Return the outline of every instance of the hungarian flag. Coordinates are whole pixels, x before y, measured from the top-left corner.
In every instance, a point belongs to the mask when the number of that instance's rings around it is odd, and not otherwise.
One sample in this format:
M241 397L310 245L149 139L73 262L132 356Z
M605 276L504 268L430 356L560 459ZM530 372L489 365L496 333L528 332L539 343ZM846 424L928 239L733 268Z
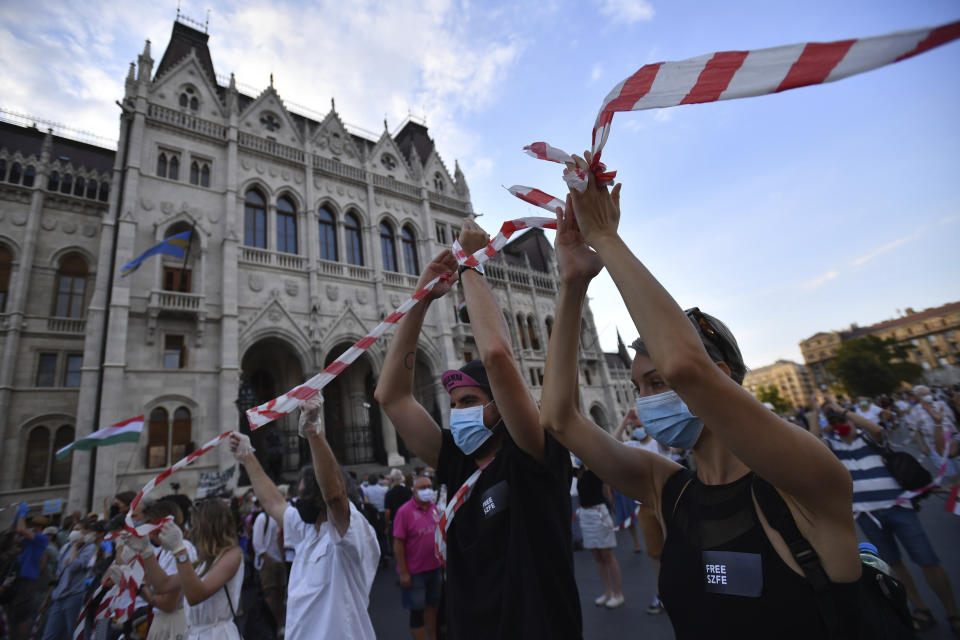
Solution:
M954 485L949 495L946 505L946 510L956 515L960 515L960 485Z
M101 429L64 447L56 452L56 459L64 459L72 449L89 450L95 447L111 445L122 443L134 443L138 442L144 423L144 414Z

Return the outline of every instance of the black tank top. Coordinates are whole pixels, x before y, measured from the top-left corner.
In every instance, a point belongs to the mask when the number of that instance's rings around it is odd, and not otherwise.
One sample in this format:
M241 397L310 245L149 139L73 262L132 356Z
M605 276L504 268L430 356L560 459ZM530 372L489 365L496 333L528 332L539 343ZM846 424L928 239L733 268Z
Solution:
M704 485L688 470L680 470L667 479L662 492L662 511L666 532L659 579L659 593L671 620L678 640L710 638L764 638L808 640L827 637L827 632L820 616L812 587L803 576L793 571L779 556L767 538L756 514L751 491L752 482L764 482L751 473L727 485ZM847 584L831 583L831 591L846 628L852 630L856 627L859 581Z
M591 507L604 503L602 488L603 484L602 480L590 470L584 470L578 480L578 493L580 506L585 507Z

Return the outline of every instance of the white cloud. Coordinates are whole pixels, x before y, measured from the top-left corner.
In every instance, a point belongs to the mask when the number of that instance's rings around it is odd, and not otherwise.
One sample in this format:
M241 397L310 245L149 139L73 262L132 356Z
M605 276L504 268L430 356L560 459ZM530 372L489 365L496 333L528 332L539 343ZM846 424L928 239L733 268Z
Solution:
M839 272L834 269L827 272L817 277L805 282L801 285L803 289L811 290L819 288L828 282L835 279L839 276Z
M674 115L674 109L670 108L655 109L654 118L655 121L663 123L668 122L672 120Z
M471 165L469 154L479 151L481 136L461 126L465 115L485 108L498 97L498 88L522 52L521 40L500 24L496 31L477 28L473 18L484 8L453 0L379 2L365 0L349 3L327 0L303 5L292 0L212 4L209 47L217 73L225 77L234 71L239 82L263 90L273 72L277 90L284 99L325 113L333 96L344 120L378 132L384 115L394 128L410 113L425 116L440 151L452 172L453 157ZM118 131L118 109L112 102L122 97L127 64L142 50L144 39L152 39L155 65L159 64L173 21L168 6L121 4L95 0L78 13L75 4L61 0L36 6L8 3L0 5L0 86L5 87L0 106L51 120L69 121L69 125L115 139Z
M878 247L855 259L852 264L855 266L861 266L877 257L889 252L900 246L910 242L920 237L926 231L926 227L923 227L912 234L902 237Z
M652 4L647 0L601 0L600 5L600 12L604 15L614 19L632 24L641 21L650 21L654 16L654 9Z
M599 80L603 75L604 70L601 63L595 63L591 69L590 84L592 84Z

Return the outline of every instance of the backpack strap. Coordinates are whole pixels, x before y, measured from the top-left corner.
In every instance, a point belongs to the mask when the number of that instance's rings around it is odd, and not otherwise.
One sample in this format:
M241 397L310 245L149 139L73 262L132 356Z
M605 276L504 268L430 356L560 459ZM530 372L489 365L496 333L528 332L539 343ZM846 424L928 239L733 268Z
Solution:
M843 627L830 588L830 581L816 552L799 530L787 505L780 494L770 483L755 475L752 485L754 495L760 508L770 525L779 532L789 549L792 556L799 566L813 589L818 609L828 631L828 638L843 638Z

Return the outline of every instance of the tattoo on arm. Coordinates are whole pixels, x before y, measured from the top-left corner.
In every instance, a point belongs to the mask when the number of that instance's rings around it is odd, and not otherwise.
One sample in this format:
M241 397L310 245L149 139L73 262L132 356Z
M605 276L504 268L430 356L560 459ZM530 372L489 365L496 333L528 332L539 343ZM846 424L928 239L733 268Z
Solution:
M404 366L409 370L414 370L415 364L415 351L410 351L405 355L404 360Z

